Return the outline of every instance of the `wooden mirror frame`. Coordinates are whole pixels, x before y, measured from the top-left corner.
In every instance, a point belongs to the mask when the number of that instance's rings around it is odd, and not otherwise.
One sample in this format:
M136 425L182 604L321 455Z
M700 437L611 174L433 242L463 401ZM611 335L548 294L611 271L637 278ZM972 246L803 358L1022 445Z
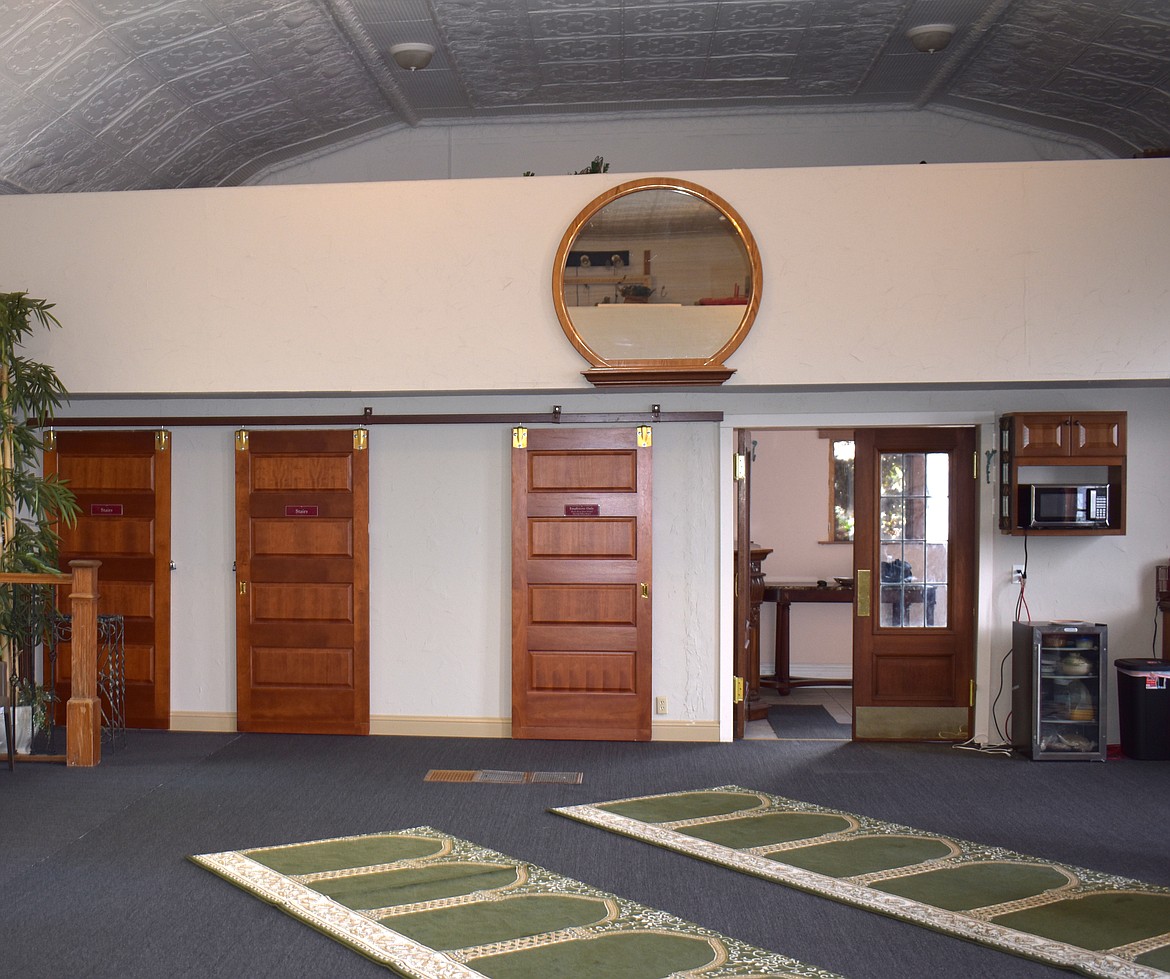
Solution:
M723 384L735 371L724 365L724 360L739 347L752 326L758 310L762 288L762 268L759 252L754 238L741 217L725 200L702 186L682 179L663 177L649 177L626 182L610 189L593 200L577 215L564 234L554 259L552 281L554 305L559 322L570 342L592 366L582 374L595 386L622 386L654 384L687 385ZM580 334L575 326L565 301L566 269L569 256L583 228L607 206L617 200L647 190L671 190L697 198L716 210L729 222L745 252L751 286L742 318L732 334L714 353L706 357L670 357L621 360L602 357Z

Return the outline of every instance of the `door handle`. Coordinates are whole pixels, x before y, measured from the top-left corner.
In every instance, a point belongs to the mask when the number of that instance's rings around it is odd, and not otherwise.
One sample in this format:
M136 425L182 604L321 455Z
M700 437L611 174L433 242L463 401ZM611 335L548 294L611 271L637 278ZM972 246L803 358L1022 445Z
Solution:
M640 583L640 594L641 598L645 599L649 599L649 588L648 583L642 582L644 583Z
M855 582L856 616L861 617L871 617L871 583L872 569L856 570Z
M241 597L247 595L248 585L248 581L240 581L238 585L238 593Z

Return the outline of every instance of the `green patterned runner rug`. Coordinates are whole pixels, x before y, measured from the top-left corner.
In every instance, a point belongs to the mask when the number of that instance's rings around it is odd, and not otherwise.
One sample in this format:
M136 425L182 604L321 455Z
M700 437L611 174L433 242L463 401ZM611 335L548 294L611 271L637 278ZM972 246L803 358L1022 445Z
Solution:
M192 861L400 974L418 979L457 979L484 976L500 979L546 979L555 975L584 979L658 979L665 976L717 979L778 977L836 979L831 973L738 941L427 827L399 831L192 856Z
M739 787L723 787L552 809L557 814L773 881L1087 975L1128 979L1164 979L1170 975L1170 889L1042 860Z

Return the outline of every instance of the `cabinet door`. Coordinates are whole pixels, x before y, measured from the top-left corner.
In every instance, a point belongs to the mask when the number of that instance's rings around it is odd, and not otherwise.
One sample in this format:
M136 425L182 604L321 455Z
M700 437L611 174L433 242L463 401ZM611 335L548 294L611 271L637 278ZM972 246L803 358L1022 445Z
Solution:
M1126 432L1126 413L1110 412L1088 412L1073 415L1071 419L1071 436L1069 448L1072 456L1116 456L1125 452Z
M1069 424L1070 416L1066 413L1045 413L1041 414L1016 415L1014 419L1015 431L1015 454L1018 459L1041 456L1045 457L1069 455Z

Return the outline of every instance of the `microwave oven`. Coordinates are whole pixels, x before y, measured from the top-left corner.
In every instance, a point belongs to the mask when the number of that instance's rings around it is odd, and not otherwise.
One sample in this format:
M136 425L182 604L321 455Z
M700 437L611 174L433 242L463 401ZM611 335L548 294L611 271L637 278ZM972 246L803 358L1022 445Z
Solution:
M1019 489L1019 526L1024 529L1057 528L1105 528L1109 526L1109 485L1031 484L1020 484Z

